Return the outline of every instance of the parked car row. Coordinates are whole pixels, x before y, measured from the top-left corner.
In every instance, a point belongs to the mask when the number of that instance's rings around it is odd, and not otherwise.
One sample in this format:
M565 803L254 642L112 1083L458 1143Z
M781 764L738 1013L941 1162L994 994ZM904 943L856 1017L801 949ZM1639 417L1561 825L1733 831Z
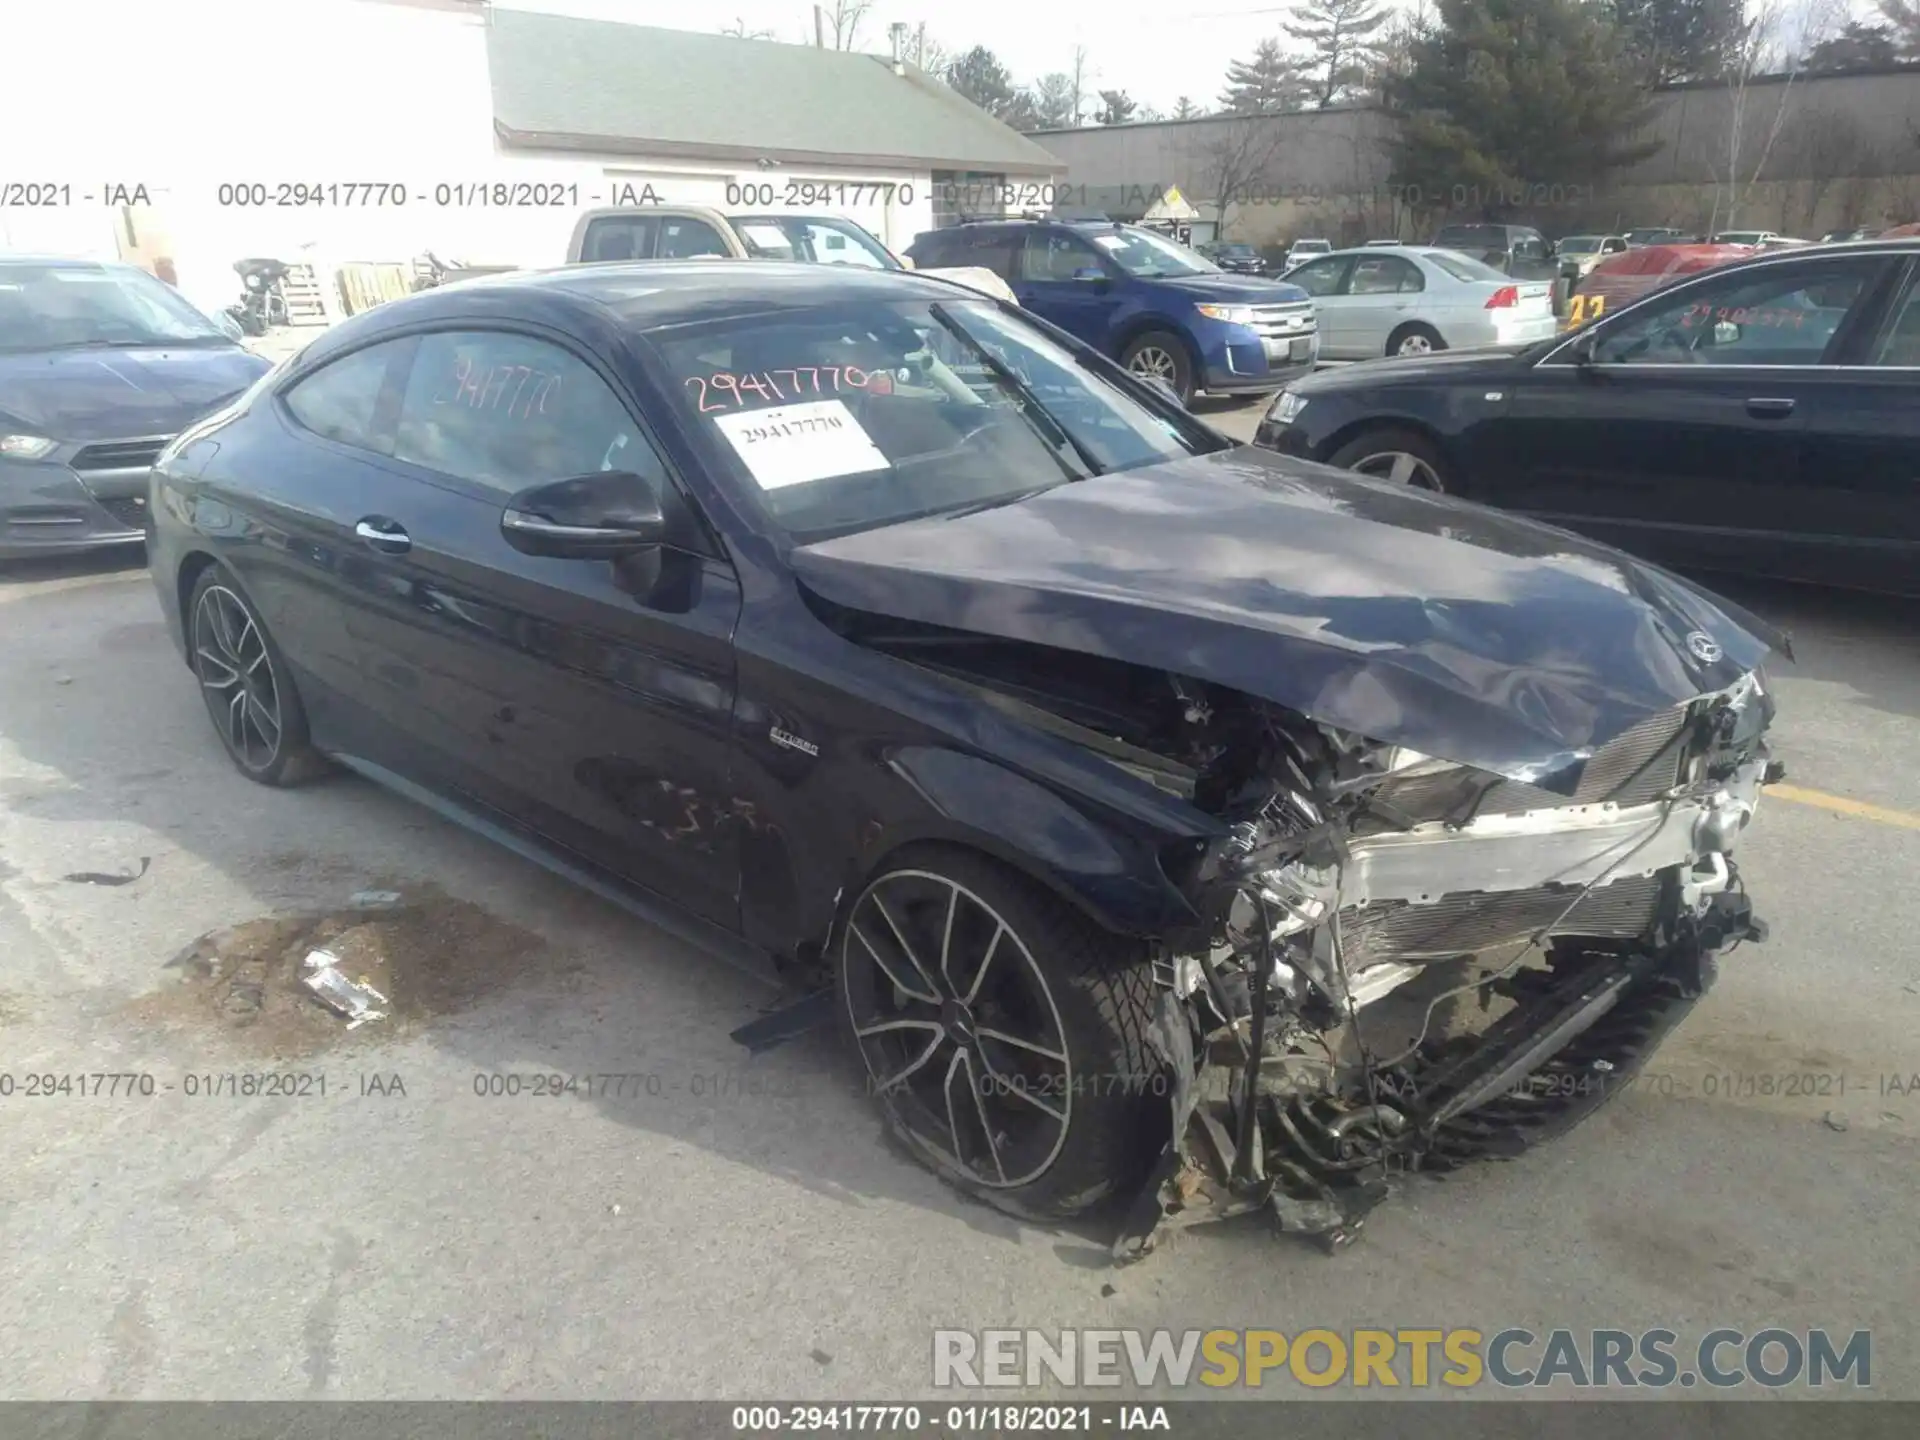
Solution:
M1473 352L1354 366L1294 381L1275 399L1258 431L1259 445L1437 492L1460 495L1568 527L1673 565L1914 594L1920 587L1920 238L1754 252L1681 274L1564 336Z

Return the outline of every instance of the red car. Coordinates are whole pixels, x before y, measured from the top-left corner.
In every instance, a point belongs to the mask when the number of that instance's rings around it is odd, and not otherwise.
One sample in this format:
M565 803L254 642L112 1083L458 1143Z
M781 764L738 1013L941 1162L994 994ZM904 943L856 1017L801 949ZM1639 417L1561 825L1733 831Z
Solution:
M1568 321L1578 326L1681 278L1754 253L1753 246L1717 244L1666 244L1640 247L1602 261L1578 286L1570 301Z

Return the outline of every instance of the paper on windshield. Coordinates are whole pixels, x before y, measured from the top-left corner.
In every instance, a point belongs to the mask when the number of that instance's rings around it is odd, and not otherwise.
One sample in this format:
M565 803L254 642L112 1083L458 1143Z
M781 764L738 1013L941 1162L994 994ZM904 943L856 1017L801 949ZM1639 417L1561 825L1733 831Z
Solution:
M1127 237L1109 234L1107 235L1097 235L1090 237L1095 244L1105 249L1112 250L1124 248L1127 243Z
M716 416L712 422L743 460L756 483L765 491L832 478L890 469L891 465L841 400L827 400L793 404Z
M791 242L783 230L776 226L765 224L737 224L736 229L741 236L748 241L763 248L782 250L791 250Z

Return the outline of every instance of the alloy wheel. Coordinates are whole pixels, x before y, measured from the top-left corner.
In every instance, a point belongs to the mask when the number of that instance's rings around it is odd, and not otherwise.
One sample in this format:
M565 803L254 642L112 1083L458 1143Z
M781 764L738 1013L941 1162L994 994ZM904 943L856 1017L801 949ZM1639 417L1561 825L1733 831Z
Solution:
M1403 337L1395 352L1399 355L1431 354L1435 350L1431 339L1423 333L1415 332Z
M215 723L233 756L249 771L263 771L273 764L281 746L282 712L277 681L264 635L241 599L225 586L211 585L201 592L193 617L194 667Z
M1135 351L1129 362L1131 372L1144 378L1161 380L1177 389L1178 368L1174 356L1162 347L1155 345L1146 345Z
M1428 462L1416 455L1400 451L1383 451L1368 456L1352 464L1350 468L1356 472L1397 484L1409 485L1438 492L1443 490L1437 474Z
M880 877L856 902L842 936L846 1005L872 1087L916 1143L982 1187L1013 1189L1043 1175L1060 1151L1070 1126L1075 1080L1059 1011L1026 943L990 905L973 892L931 871L899 870Z

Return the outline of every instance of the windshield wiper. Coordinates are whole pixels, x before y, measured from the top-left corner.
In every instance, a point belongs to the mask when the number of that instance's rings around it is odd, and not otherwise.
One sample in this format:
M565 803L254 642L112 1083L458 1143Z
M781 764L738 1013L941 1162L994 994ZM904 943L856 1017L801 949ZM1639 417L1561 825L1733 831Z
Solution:
M1025 381L946 312L943 305L936 303L929 306L929 311L938 323L973 351L1005 388L1012 392L1018 401L1015 409L1046 444L1068 479L1077 480L1104 473L1104 468L1093 454L1043 406ZM1076 470L1061 451L1063 445L1071 448L1084 467L1084 471Z
M1056 484L1049 483L993 497L951 510L942 512L941 518L949 520L977 514L990 509L1016 504L1056 488Z

